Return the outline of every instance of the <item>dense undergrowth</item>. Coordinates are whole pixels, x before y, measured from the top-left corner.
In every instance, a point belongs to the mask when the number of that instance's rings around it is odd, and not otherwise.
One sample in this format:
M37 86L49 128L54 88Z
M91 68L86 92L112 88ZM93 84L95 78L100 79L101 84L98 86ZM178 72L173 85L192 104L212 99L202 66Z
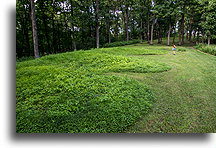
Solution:
M205 44L199 44L195 46L195 48L202 51L206 53L212 54L212 55L216 56L216 46L215 45L211 45L209 46Z
M16 124L16 131L19 133L95 133L122 132L129 126L133 124L136 120L147 113L152 106L154 98L150 89L142 83L130 78L110 75L105 75L105 73L112 72L133 72L137 73L160 72L169 70L171 67L163 63L146 60L141 60L134 57L129 57L125 55L134 55L138 54L142 55L149 54L164 54L168 51L155 50L157 51L134 48L122 48L116 48L96 49L88 51L78 51L46 56L39 59L26 61L17 63L16 68Z

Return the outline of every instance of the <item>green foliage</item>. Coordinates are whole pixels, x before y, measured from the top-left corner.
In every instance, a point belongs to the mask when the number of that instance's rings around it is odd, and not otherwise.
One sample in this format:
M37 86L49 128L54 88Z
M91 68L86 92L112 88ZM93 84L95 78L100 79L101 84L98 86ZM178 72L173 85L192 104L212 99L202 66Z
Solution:
M45 56L39 59L20 62L16 64L16 119L17 127L16 131L19 133L96 133L119 132L123 132L127 127L131 125L139 118L147 113L151 109L154 98L151 92L147 86L135 80L125 77L115 76L104 74L110 72L134 72L138 73L149 72L159 72L169 70L171 67L165 64L157 62L137 59L132 57L128 57L121 55L110 54L101 52L104 49L96 49L88 51L79 51Z
M202 51L213 55L216 56L216 46L215 45L211 45L209 46L205 44L199 44L195 46L195 48Z

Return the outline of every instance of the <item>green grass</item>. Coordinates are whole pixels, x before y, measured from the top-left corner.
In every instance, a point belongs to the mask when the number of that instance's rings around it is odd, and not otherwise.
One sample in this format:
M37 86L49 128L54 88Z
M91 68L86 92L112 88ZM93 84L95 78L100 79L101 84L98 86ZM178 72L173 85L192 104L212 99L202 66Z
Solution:
M21 133L115 133L123 132L130 133L153 133L157 132L161 133L199 133L216 132L215 110L216 104L215 100L216 96L216 72L215 57L206 55L191 48L182 46L177 47L177 55L172 55L171 47L160 45L156 45L150 46L146 44L139 43L139 44L108 48L93 49L89 51L80 51L46 56L39 59L26 61L17 63L16 72L17 97L16 110L16 132Z
M172 65L172 69L166 73L144 74L134 74L130 73L124 74L130 77L141 81L146 84L150 86L151 89L156 96L156 103L155 103L152 111L146 116L141 119L134 125L129 128L126 132L133 133L194 133L216 133L216 118L215 120L216 112L216 90L216 58L194 50L188 47L186 52L179 52L175 55L169 54L160 56L160 57L151 56L145 57L149 60L156 60Z
M102 133L123 132L128 126L133 125L136 120L148 112L152 107L154 99L150 89L144 84L136 80L125 77L106 74L110 72L123 72L146 73L150 72L155 73L170 70L170 66L161 62L140 60L136 58L113 54L104 52L102 48L88 51L81 51L59 54L46 56L39 59L26 61L17 63L16 70L16 85L17 91L16 96L17 100L16 107L16 120L17 126L16 131L19 133Z

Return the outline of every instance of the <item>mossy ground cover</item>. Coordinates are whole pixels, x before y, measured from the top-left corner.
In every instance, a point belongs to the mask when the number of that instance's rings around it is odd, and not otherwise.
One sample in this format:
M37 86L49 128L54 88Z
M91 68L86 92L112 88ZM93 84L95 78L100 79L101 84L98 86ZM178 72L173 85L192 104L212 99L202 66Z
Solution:
M58 54L46 56L39 59L26 61L17 63L16 68L16 124L16 131L19 133L100 133L123 132L137 120L151 109L154 101L153 95L148 86L134 79L120 76L110 75L106 74L112 72L119 73L123 72L142 73L154 73L171 70L169 65L156 61L142 60L138 58L125 56L129 53L138 52L132 48L127 48L128 51L124 54L113 54L112 49L97 49L86 51L81 51ZM143 49L139 51L142 54L148 53ZM106 52L108 50L111 52Z

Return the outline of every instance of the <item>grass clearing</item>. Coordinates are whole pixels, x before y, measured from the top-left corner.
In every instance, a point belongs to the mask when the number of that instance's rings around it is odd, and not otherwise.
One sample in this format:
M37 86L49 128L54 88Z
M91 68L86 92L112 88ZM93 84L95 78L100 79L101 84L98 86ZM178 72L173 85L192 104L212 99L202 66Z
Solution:
M177 55L168 54L160 57L160 58L152 56L145 57L149 60L158 60L167 64L172 65L172 69L168 72L151 74L152 73L142 74L128 73L127 76L141 81L146 84L150 86L150 88L157 97L152 111L146 116L140 120L133 126L129 128L126 132L133 133L193 133L216 133L216 121L215 116L216 114L215 109L216 105L215 101L216 95L216 71L215 56L209 56L194 50L188 47L186 52L177 52Z
M17 100L16 107L17 133L117 133L121 132L134 133L192 133L201 133L216 132L215 120L216 76L215 57L206 55L188 47L177 47L178 50L176 55L172 55L171 47L160 45L151 46L139 43L140 44L108 48L93 49L89 51L81 51L58 54L46 56L39 59L26 61L17 63L16 70Z

